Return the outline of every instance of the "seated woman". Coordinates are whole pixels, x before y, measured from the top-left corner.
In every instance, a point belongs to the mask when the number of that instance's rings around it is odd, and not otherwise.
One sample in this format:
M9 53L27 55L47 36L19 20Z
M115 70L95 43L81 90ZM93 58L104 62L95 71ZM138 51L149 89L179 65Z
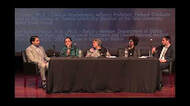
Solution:
M135 36L130 36L129 39L129 43L128 41L129 45L128 44L127 48L125 48L121 50L120 50L118 55L120 56L118 57L124 57L125 55L125 51L126 49L128 54L127 57L138 57L140 54L139 50L135 47L137 46L139 39Z
M93 47L87 51L86 57L103 57L110 56L110 54L108 50L102 46L102 41L99 39L94 39L92 42Z
M78 58L79 53L79 49L74 46L72 46L72 39L70 37L66 37L64 41L65 44L60 53L60 56L67 57L73 57L77 56Z
M132 57L138 57L139 56L139 52L138 51L135 47L137 46L139 39L138 38L134 36L130 36L129 39L129 44L127 48L128 52L128 57L134 56Z

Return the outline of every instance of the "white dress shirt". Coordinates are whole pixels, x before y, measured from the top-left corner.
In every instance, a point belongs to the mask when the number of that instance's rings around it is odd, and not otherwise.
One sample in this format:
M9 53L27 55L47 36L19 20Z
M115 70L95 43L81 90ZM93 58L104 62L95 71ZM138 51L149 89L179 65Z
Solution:
M159 60L164 60L165 59L165 55L167 51L168 47L164 46L162 50L160 55Z

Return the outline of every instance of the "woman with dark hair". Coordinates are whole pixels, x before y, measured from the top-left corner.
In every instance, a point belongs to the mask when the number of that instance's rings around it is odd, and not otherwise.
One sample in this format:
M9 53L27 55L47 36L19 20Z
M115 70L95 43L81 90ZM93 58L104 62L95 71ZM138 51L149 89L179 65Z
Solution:
M66 57L78 57L79 53L78 54L79 50L79 49L72 45L72 39L70 37L66 37L64 41L64 45L65 44L60 53L61 56Z
M118 49L118 53L119 57L139 57L140 52L139 51L136 47L138 45L139 39L135 36L130 36L129 39L129 43L128 41L129 45L125 48L122 48Z
M128 52L128 57L132 56L137 57L138 57L138 50L137 50L134 48L138 45L139 39L135 36L130 36L129 39L129 44L127 48Z

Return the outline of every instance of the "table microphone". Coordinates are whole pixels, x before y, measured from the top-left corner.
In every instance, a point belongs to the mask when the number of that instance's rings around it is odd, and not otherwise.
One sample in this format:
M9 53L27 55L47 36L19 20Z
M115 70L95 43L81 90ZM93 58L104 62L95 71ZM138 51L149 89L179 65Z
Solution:
M77 42L73 43L74 46L78 45L75 43Z
M53 56L55 56L55 45L53 45Z
M76 42L73 43L74 47L73 45L75 52L75 57L76 55L76 51L77 47L76 44L77 46Z
M153 46L152 47L152 43L153 39L151 37L150 40L150 45L149 54L150 58L152 55L151 50Z

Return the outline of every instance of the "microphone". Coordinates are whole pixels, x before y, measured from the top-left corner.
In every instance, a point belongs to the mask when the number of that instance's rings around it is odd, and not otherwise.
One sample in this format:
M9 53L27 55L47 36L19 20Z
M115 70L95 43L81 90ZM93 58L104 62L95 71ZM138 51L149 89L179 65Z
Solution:
M152 42L153 39L151 37L150 41Z
M153 39L151 37L149 41L150 41L150 47L152 47L152 43Z
M75 43L77 42L73 43L73 44L75 48L77 44Z
M74 46L75 55L75 57L77 53L76 52L77 47L75 46L77 45L75 41L73 44L74 45L73 48Z
M53 45L53 50L55 50L55 45Z
M75 41L73 44L74 49L76 50L77 46L77 43Z
M150 43L149 54L150 58L151 57L153 56L152 51L153 46L152 43L153 39L151 38L149 39Z
M57 55L55 53L55 43L53 46L53 56Z

